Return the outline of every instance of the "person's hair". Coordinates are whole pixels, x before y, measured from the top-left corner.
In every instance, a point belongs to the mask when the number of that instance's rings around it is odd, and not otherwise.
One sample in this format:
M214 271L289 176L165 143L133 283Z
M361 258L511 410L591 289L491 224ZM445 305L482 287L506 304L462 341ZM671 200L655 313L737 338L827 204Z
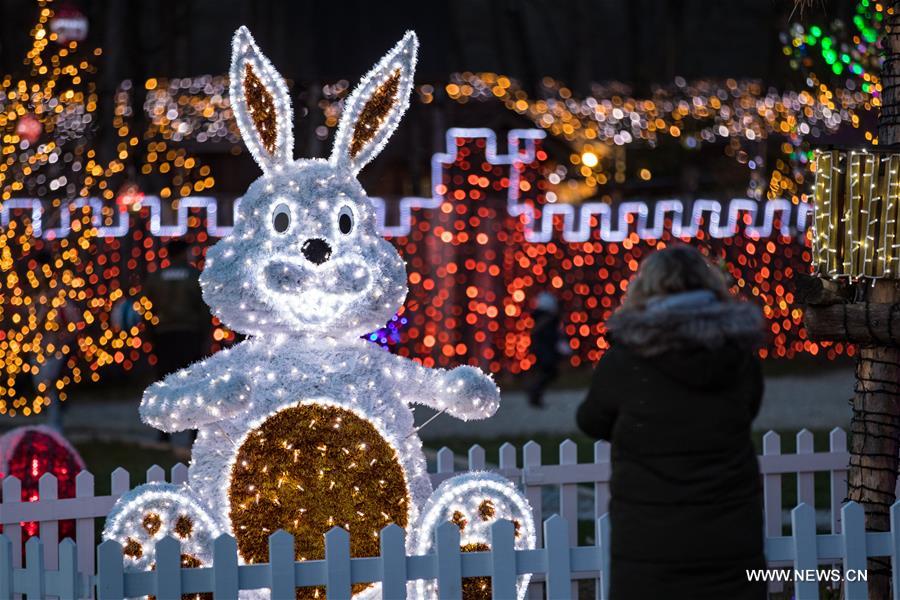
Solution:
M628 286L622 305L623 309L642 309L651 298L698 290L707 290L713 292L720 301L732 300L724 275L717 269L695 248L685 245L679 245L660 250L650 255L641 263L638 273Z

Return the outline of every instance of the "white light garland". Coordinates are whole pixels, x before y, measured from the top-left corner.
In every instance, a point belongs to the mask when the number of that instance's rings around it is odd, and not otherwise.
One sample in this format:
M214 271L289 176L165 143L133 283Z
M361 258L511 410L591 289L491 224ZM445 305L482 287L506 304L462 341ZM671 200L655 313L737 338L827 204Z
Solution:
M275 529L319 528L296 544L313 552L325 530L337 524L351 531L351 548L360 535L378 537L375 529L360 532L360 524L380 529L399 508L410 531L431 530L434 522L419 523L420 506L442 506L444 496L455 497L471 489L496 500L498 515L510 515L526 527L521 543L535 544L527 501L508 483L503 486L488 474L468 475L445 482L434 496L409 404L423 404L463 420L489 418L499 407L499 391L491 377L470 365L448 370L427 368L359 338L390 320L407 294L405 265L394 247L377 233L374 208L354 175L377 154L395 129L410 98L417 41L410 31L369 73L348 100L330 160L293 160L290 109L285 83L256 46L248 31L241 27L234 37L231 87L232 104L244 140L264 172L238 203L233 231L209 249L201 279L204 297L222 322L249 339L150 385L139 409L144 422L167 432L198 428L187 486L143 485L118 501L103 535L129 547L141 567L151 564L154 539L173 529L183 510L199 525L189 547L192 556L204 562L211 554L211 536L220 531L237 536L239 548L260 548L259 535ZM393 503L382 510L356 513L360 519L333 516L365 485ZM353 486L346 474L353 468L362 471L384 463L377 475ZM382 449L363 447L346 431L368 432ZM321 506L336 508L322 523L307 524ZM336 454L338 462L313 472L308 465ZM358 597L377 597L378 585L359 591ZM267 591L243 592L242 597L268 597ZM314 495L306 489L334 490ZM251 522L265 523L248 533ZM260 560L258 553L241 560ZM298 505L284 506L284 498Z
M530 549L536 546L535 526L530 505L509 480L490 472L471 472L448 479L438 487L422 511L421 525L412 532L411 548L418 555L427 554L433 551L435 529L446 521L455 521L460 528L460 542L462 546L473 545L491 545L491 525L500 519L513 521L517 528L514 544L515 549ZM415 582L415 598L430 599L439 597L436 581L420 581ZM531 574L519 575L517 582L517 592L519 600L525 598ZM485 512L486 501L491 510Z
M156 542L169 535L181 542L181 553L197 560L206 567L212 564L212 542L224 532L208 514L206 509L194 499L187 487L164 483L148 483L123 494L107 517L103 533L103 539L113 539L123 545L128 567L145 570L154 566L155 560L153 551Z

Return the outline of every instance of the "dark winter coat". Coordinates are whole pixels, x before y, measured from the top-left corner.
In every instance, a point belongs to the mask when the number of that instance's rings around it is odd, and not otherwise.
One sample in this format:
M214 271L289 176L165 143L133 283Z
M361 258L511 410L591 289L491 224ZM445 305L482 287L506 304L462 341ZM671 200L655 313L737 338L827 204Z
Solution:
M597 365L589 395L577 412L578 425L589 435L611 441L612 460L611 501L611 598L615 599L765 599L765 585L749 583L744 570L764 568L762 504L758 465L749 430L760 405L762 389L761 367L752 349L761 332L761 319L757 308L745 303L720 303L710 295L687 293L639 311L619 311L607 324L612 346Z

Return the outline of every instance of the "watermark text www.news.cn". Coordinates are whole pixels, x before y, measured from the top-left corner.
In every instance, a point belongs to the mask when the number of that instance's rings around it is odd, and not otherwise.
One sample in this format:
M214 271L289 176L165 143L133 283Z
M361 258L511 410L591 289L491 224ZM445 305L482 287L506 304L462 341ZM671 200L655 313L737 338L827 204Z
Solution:
M852 569L844 571L840 569L807 569L803 570L781 569L755 569L746 571L748 580L753 581L776 582L798 582L809 581L820 582L867 581L867 569L857 570Z

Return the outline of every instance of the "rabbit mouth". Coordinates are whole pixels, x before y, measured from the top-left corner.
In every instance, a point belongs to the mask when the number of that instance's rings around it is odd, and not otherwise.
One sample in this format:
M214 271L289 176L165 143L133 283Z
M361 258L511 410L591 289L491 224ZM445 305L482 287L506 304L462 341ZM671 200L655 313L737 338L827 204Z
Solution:
M303 263L290 260L278 259L271 261L262 268L262 277L265 288L277 297L279 302L285 302L295 317L300 317L306 320L315 320L317 314L322 316L321 308L331 305L335 310L368 290L372 279L370 270L360 258L349 257L330 261L318 267L310 267Z

